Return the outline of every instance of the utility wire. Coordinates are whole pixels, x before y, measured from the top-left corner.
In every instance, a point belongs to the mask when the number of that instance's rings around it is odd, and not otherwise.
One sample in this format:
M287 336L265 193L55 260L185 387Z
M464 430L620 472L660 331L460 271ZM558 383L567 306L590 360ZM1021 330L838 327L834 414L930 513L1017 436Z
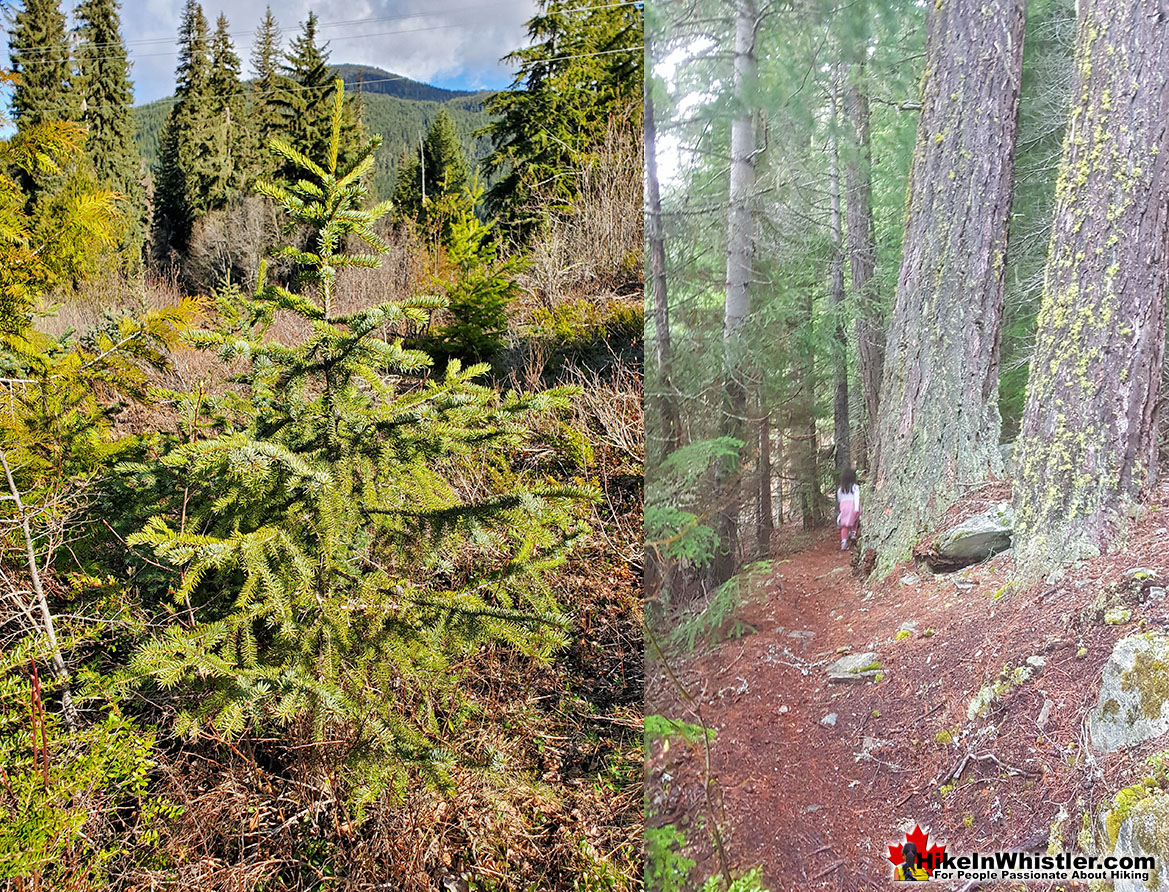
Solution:
M238 97L259 97L290 91L323 90L331 89L331 83L323 87L313 87L298 85L292 85L266 90L246 90L209 97L203 101L208 104L222 102L228 99ZM589 53L555 57L536 61L543 63L560 62L626 52L643 52L643 45ZM412 79L402 75L395 75L382 78L359 81L361 86L378 83ZM173 95L147 104L150 105L162 102L174 104L181 101L181 97ZM85 112L120 108L119 104L118 105L87 106ZM70 110L71 106L49 107L45 110ZM482 92L502 92L500 91L478 91Z
M421 12L419 13L328 22L317 22L317 28L343 26L405 20L415 18L436 16L438 12ZM175 43L175 38L147 38L130 41L114 41L89 45L98 48L117 46L133 46ZM645 0L627 0L608 4L584 6L556 11L560 13L571 13L619 8L640 5ZM442 13L455 13L486 9L509 4L511 0L496 0L492 2L451 9L443 9ZM43 54L55 51L55 47L9 47L9 54ZM228 36L234 38L252 36L260 33L260 28L248 31L231 32ZM363 34L329 38L335 40L381 36L377 34ZM139 58L147 58L166 55L177 55L177 49L172 52L135 55ZM413 33L417 31L432 30L431 27L386 33ZM454 25L433 26L435 28L458 27L467 23L459 23ZM98 57L102 59L120 57Z

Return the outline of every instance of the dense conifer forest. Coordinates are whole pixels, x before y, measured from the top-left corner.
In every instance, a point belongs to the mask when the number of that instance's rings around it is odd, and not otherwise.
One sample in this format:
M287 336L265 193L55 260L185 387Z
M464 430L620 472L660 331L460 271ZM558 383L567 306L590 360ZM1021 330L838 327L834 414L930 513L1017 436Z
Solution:
M143 9L109 0L30 0L7 7L11 70L1 74L10 99L0 175L0 888L4 890L629 890L641 887L642 764L642 14L638 4L534 3L526 42L507 57L516 81L504 92L461 95L407 80L396 91L370 81L388 73L332 60L318 20L237 22L187 0L176 39L178 63L171 97L136 109L122 22ZM241 59L231 28L256 27L251 58Z
M956 852L1013 850L1166 856L1166 726L1144 727L1165 701L1166 480L1169 439L1165 320L1169 257L1169 20L1158 2L1000 2L722 3L662 1L647 9L647 546L647 878L655 889L887 888L921 828ZM1086 890L1087 882L1011 886ZM1161 889L1156 878L1116 888Z

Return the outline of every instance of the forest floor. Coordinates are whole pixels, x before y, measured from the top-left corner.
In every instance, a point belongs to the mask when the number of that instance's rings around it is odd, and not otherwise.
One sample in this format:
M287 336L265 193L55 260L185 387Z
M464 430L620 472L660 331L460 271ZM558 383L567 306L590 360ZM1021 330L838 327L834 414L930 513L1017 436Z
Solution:
M888 846L900 846L916 823L951 854L1005 850L1077 851L1084 813L1094 816L1117 790L1148 772L1146 757L1167 747L1165 739L1105 756L1090 751L1083 719L1096 702L1102 668L1117 640L1135 631L1169 627L1169 599L1150 600L1148 590L1169 580L1169 492L1167 487L1130 531L1125 549L1072 567L1059 578L1026 587L1014 584L1010 552L956 573L935 575L909 562L881 581L866 583L854 577L835 530L777 533L769 568L727 625L734 635L670 663L678 682L701 703L702 717L715 732L709 767L717 789L714 812L726 835L726 852L736 873L760 864L767 888L885 889L892 874ZM647 754L653 824L708 830L704 814L705 761L699 748L657 744ZM651 666L648 699L656 712L695 723L697 715L669 680ZM842 683L830 682L825 668L846 653L876 652L880 675ZM968 706L979 690L1029 663L1035 674L991 702L984 714L968 719ZM699 862L692 876L710 876L719 869L707 832L690 832L687 854ZM956 505L947 524L1009 495L1009 484L999 484ZM1105 608L1129 606L1133 618L1120 626L1103 623ZM1129 571L1140 566L1154 573L1133 583ZM1070 881L1049 888L1083 889Z

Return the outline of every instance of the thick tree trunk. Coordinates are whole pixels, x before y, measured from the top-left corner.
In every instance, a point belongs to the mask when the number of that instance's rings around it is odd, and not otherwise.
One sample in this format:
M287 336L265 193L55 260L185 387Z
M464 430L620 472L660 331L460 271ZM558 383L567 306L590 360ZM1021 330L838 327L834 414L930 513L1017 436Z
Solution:
M644 101L646 208L654 325L654 355L656 364L658 393L653 397L658 406L661 425L659 433L661 459L665 458L681 445L681 421L671 376L672 370L664 240L659 181L656 160L656 125L650 85L647 78Z
M758 558L763 559L770 555L771 541L774 525L772 515L772 481L770 413L763 408L759 423L758 501L757 546Z
M845 167L847 239L852 289L858 310L855 326L860 372L860 383L865 411L864 425L853 424L854 462L868 469L879 406L885 344L884 323L874 280L876 254L871 193L871 154L868 99L862 83L863 66L856 65L846 95L845 110L853 136Z
M890 324L874 458L874 495L865 519L866 546L876 549L879 573L907 557L919 536L935 523L965 487L1001 471L997 391L1006 245L1009 226L1013 159L1022 60L1023 0L950 0L928 4L928 31L922 103L909 190L908 218L894 312Z
M832 131L830 135L830 226L832 242L832 252L830 264L830 301L835 318L833 352L834 387L833 396L834 440L835 465L838 471L850 467L851 455L847 358L847 344L844 326L843 306L845 297L844 274L844 241L841 208L840 160L835 130L838 120L838 85L834 76L831 91L831 119Z
M753 273L754 229L751 203L755 187L755 114L750 102L756 76L755 46L758 17L755 0L737 0L735 7L735 37L733 71L734 113L731 130L731 150L727 236L724 324L724 433L742 441L746 407L745 356L743 328L750 310L750 286ZM715 561L715 580L721 584L737 572L740 547L739 516L742 509L738 466L720 466L719 482L721 491L717 530L720 541L720 552Z
M1155 0L1124 3L1085 0L1080 4L1072 107L1061 160L1053 228L1018 451L1016 560L1028 576L1109 547L1121 530L1128 508L1156 473L1156 412L1165 340L1165 304L1169 259L1169 26Z

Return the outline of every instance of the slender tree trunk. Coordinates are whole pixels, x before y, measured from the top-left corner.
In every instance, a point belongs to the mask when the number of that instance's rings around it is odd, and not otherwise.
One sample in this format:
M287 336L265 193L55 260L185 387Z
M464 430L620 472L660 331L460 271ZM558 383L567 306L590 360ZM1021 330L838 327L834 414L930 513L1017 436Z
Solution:
M0 464L3 468L9 490L23 534L26 556L32 585L50 653L50 665L52 673L61 686L62 712L67 728L71 731L77 730L78 718L72 696L71 679L56 637L54 620L43 587L27 513L4 451L0 449Z
M792 459L795 482L793 493L798 509L803 529L808 530L815 528L821 520L821 496L819 484L819 462L815 410L816 384L814 346L810 337L796 338L797 331L810 329L813 323L813 289L808 287L802 290L805 297L791 323L791 341L794 345L791 371L795 392L790 422L792 445Z
M840 471L851 465L851 455L847 358L847 344L844 326L843 306L845 297L844 276L844 241L841 212L840 162L836 129L838 122L838 77L834 75L831 90L830 174L830 223L832 243L832 253L830 265L830 302L835 316L833 354L834 382L833 406L835 467Z
M646 207L654 324L654 355L657 368L658 393L655 398L660 411L661 427L661 455L663 459L681 445L681 421L671 375L672 371L664 239L659 180L656 162L656 126L650 85L647 77L644 102Z
M759 558L767 558L770 554L772 533L774 529L772 499L771 429L769 410L762 408L759 424L758 506L757 544Z
M1023 574L1033 575L1109 547L1122 529L1129 507L1156 475L1156 414L1165 341L1165 303L1169 261L1169 23L1152 0L1122 3L1085 0L1080 4L1072 106L1061 159L1053 228L1018 450L1016 557Z
M885 345L884 323L874 281L876 254L871 193L871 155L868 99L863 86L863 65L855 65L846 94L845 111L853 137L845 164L847 236L851 283L858 310L855 326L859 363L860 383L865 411L865 425L853 424L854 460L861 467L868 468L878 414Z
M734 117L732 121L724 321L724 432L741 441L746 409L745 354L743 327L750 311L750 286L753 275L754 229L751 203L755 186L755 164L756 142L754 109L750 103L756 76L755 46L758 18L755 0L737 0L735 7L735 36L733 69ZM739 517L741 510L739 462L721 466L719 477L720 502L717 530L720 541L720 552L715 561L716 582L727 581L737 570L740 542Z
M907 557L921 534L933 526L964 488L1001 471L997 393L1006 245L1009 226L1013 160L1022 60L1023 0L950 0L927 4L927 42L922 104L911 176L907 225L895 307L890 324L874 459L874 493L866 517L866 546L876 550L880 574Z

